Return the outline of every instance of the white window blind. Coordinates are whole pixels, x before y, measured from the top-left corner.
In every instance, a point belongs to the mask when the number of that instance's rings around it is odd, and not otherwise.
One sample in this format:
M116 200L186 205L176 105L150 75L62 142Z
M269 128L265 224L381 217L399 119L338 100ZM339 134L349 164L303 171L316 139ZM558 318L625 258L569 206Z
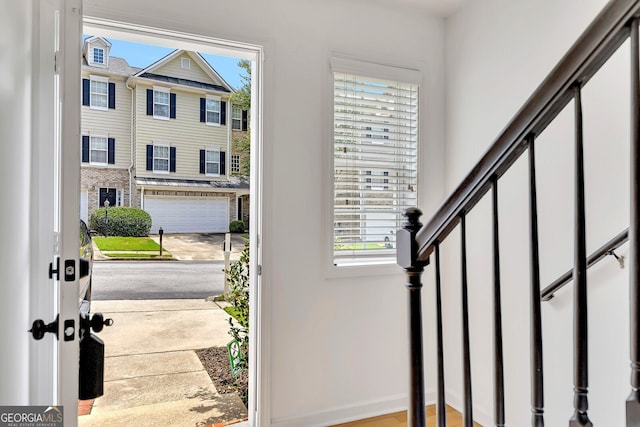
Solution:
M405 220L402 214L405 208L417 206L418 84L374 78L334 71L334 140L333 155L334 177L333 234L333 253L334 265L374 264L395 262L395 234Z

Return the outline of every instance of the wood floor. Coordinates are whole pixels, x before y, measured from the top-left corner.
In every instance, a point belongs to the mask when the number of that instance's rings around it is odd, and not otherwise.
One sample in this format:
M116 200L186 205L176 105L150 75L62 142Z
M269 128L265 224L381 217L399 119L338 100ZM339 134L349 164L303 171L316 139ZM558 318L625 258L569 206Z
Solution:
M406 411L372 418L356 421L337 425L333 427L405 427L407 424L407 420ZM451 407L447 407L447 412L446 416L447 420L446 427L462 427L463 425L461 414ZM427 406L427 427L431 427L436 425L436 421L435 406ZM474 427L482 427L479 423L474 423Z

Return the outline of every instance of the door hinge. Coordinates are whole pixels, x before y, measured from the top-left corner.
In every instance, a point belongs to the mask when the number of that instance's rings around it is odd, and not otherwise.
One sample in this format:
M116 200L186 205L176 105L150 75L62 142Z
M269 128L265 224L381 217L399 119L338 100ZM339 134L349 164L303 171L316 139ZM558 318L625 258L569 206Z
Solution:
M75 260L65 260L64 265L64 280L67 282L75 280L76 271L75 264ZM55 261L49 264L49 278L53 280L55 274L55 280L60 280L60 258L55 256Z
M261 265L257 265L257 274L260 275L262 274L262 267Z
M54 54L54 74L59 75L59 61L58 63L59 55L59 51L56 51Z
M56 276L55 280L59 280L60 278L59 272L60 266L60 258L55 256L55 260L49 265L49 279L53 279L54 274ZM55 262L55 269L54 267L54 263Z

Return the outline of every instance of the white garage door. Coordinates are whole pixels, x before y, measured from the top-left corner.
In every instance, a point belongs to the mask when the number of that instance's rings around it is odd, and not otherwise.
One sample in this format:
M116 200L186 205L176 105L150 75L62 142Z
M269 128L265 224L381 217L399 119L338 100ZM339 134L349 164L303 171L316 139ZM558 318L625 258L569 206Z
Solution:
M152 219L151 233L157 233L160 226L165 233L224 232L228 231L229 219L229 202L227 198L195 198L191 199L163 198L149 196L144 198L144 210L150 214Z

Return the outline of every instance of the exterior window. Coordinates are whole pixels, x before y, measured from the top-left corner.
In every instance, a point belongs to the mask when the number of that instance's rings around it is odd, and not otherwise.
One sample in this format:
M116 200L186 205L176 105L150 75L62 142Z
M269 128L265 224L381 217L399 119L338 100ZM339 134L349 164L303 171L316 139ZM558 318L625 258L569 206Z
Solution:
M402 213L405 208L417 206L418 84L375 78L336 71L344 62L332 62L334 70L333 114L333 262L334 266L373 264L386 264L395 262L395 234L404 220ZM420 81L412 73L411 80ZM353 66L343 68L353 70Z
M220 151L213 149L207 149L205 155L205 171L207 175L220 175Z
M90 159L90 163L99 164L107 164L108 160L108 140L106 137L90 136L90 154L89 152Z
M94 48L93 51L93 62L95 63L104 64L104 49L100 48Z
M240 156L238 155L231 155L231 173L239 173L240 171Z
M157 117L169 119L169 108L170 94L167 92L155 90L153 92L153 113L154 117Z
M107 109L108 105L108 81L93 80L93 78L90 82L90 106L105 109Z
M206 102L206 124L220 124L220 100L208 99L207 97Z
M153 145L153 172L165 173L169 173L170 151L169 146L165 145Z
M240 108L234 107L232 109L232 129L235 130L242 130L242 111Z

